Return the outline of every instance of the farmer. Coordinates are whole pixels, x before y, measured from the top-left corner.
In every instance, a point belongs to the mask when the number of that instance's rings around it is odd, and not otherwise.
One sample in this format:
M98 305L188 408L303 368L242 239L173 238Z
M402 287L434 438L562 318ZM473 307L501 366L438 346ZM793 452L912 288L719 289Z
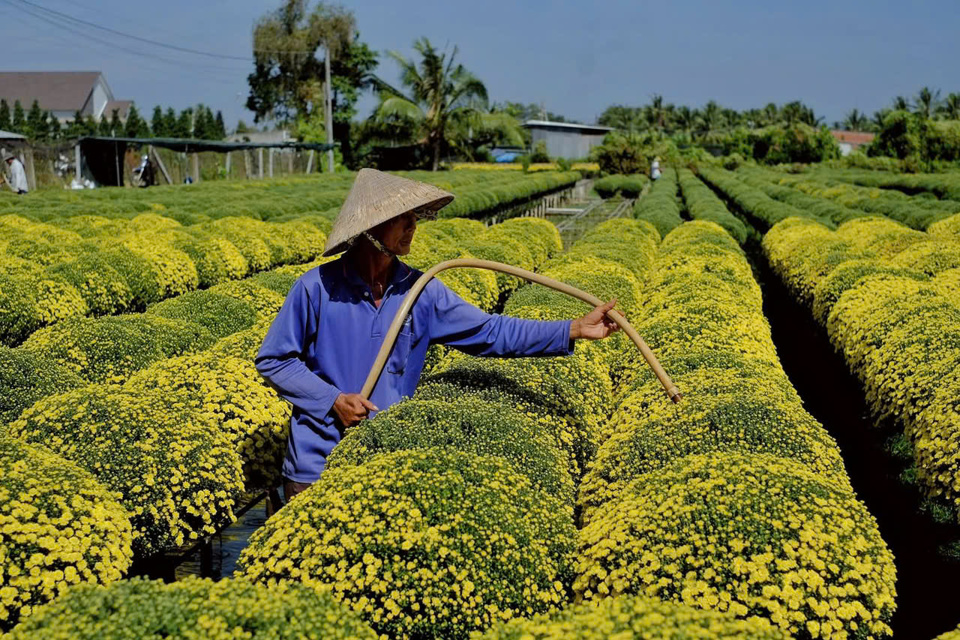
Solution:
M614 300L573 321L533 321L488 314L462 300L436 278L428 283L405 322L370 401L356 393L362 388L390 325L407 292L421 274L397 258L409 254L418 219L430 217L453 200L453 195L432 186L370 169L361 169L333 226L323 256L344 255L306 273L295 282L255 358L256 369L293 407L287 451L282 470L287 501L321 477L327 458L347 428L414 394L430 343L444 344L477 356L555 356L571 354L574 339L604 339L618 328L605 315L615 304Z
M662 173L661 174L660 163L659 158L655 158L651 165L650 179L655 181L661 177Z
M8 152L4 151L3 158L10 170L10 176L8 184L15 193L22 195L27 193L28 187L25 170L23 165L20 160Z

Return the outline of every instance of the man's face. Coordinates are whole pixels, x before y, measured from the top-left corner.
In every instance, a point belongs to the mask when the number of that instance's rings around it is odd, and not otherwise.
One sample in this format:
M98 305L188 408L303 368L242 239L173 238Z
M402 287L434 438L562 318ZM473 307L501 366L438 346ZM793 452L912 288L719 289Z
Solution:
M370 233L388 249L397 255L403 256L410 253L412 242L417 226L417 214L411 211L381 224L373 228Z

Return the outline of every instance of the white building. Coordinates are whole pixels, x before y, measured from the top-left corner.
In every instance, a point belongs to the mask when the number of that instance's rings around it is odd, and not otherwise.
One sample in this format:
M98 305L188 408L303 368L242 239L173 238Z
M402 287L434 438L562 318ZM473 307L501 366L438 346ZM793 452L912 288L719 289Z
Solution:
M116 100L102 73L97 71L84 72L0 72L0 99L6 100L11 110L18 100L25 112L30 109L34 100L38 101L40 108L51 113L63 123L71 121L78 110L84 117L91 116L97 121L111 117L113 110L117 109L121 119L125 120L132 101Z

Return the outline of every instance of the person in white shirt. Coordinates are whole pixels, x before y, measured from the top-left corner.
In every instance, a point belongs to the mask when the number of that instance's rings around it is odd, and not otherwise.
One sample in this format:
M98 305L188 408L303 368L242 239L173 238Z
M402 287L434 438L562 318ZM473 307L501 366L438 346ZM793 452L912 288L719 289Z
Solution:
M26 175L23 164L13 155L4 151L3 158L10 169L10 176L8 183L11 189L18 194L26 194L28 190Z
M661 174L659 158L655 158L651 165L651 171L650 176L652 180L656 180L660 178L662 174Z

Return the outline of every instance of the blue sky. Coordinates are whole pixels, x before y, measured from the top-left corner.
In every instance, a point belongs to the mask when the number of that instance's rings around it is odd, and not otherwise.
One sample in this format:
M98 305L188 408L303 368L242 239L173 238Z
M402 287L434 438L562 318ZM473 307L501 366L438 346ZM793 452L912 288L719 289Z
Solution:
M412 42L423 34L439 45L459 45L459 59L486 83L492 100L545 103L548 110L591 123L609 104L644 104L656 93L669 102L699 106L711 99L738 109L801 98L831 123L854 106L869 113L887 104L895 94L913 95L923 85L960 92L960 7L955 0L905 2L901 0L776 2L747 0L709 1L554 1L361 0L344 3L354 11L362 39L377 51L396 50L409 55ZM223 111L229 127L251 115L244 109L250 63L179 54L88 29L81 30L99 40L61 30L27 14L18 0L0 0L0 39L5 49L0 68L7 70L103 70L117 99L134 99L143 111L158 103L181 108L201 101ZM249 56L253 22L279 5L279 0L210 0L147 2L108 0L30 0L34 3L119 30L172 44L234 56ZM387 80L396 80L396 65L384 59L378 72ZM375 102L369 97L360 104L365 117Z

